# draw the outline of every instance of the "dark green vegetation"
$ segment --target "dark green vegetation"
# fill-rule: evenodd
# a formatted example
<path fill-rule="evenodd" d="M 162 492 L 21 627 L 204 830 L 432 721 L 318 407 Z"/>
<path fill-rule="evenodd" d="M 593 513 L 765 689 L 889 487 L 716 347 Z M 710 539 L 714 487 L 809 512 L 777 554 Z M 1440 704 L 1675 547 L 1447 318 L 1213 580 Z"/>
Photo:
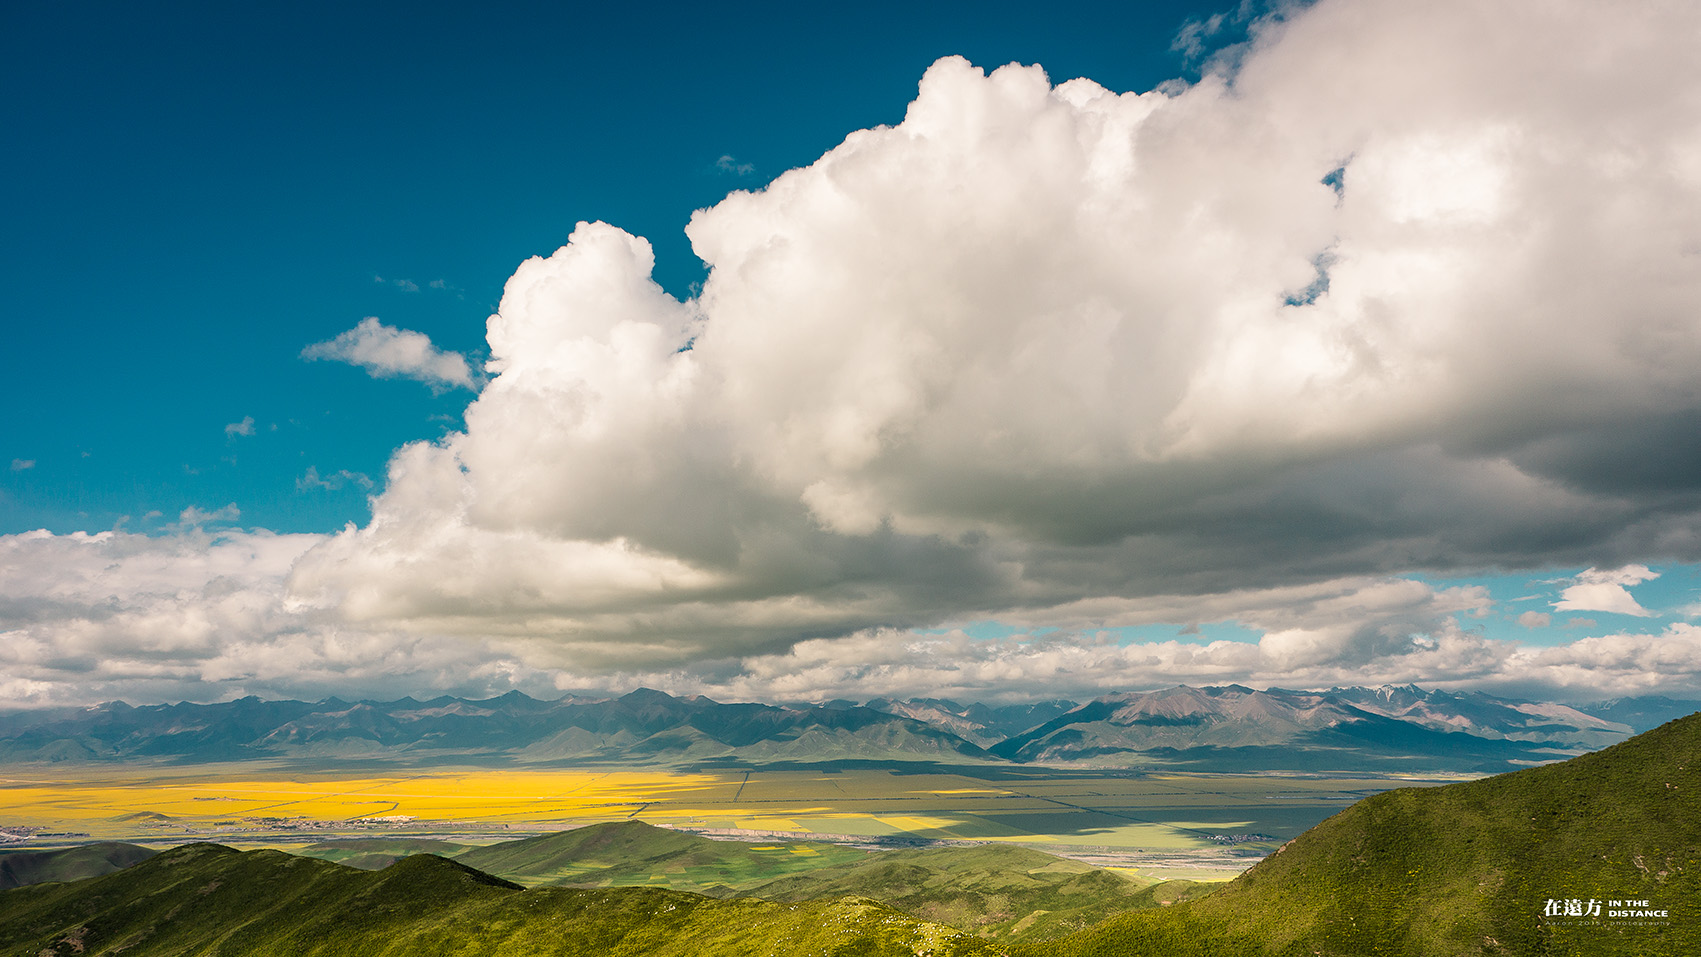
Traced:
<path fill-rule="evenodd" d="M 873 852 L 817 842 L 752 843 L 713 840 L 632 821 L 597 825 L 478 848 L 432 841 L 368 840 L 325 842 L 300 852 L 357 866 L 371 866 L 416 844 L 443 845 L 430 852 L 456 857 L 457 862 L 526 886 L 617 887 L 661 887 L 719 897 L 741 896 L 789 902 L 848 897 L 868 898 L 920 918 L 994 938 L 1048 938 L 1076 930 L 1116 913 L 1198 895 L 1214 886 L 1187 881 L 1138 882 L 1100 868 L 1016 846 L 947 847 Z"/>
<path fill-rule="evenodd" d="M 198 844 L 175 849 L 118 873 L 73 884 L 41 885 L 7 891 L 0 898 L 0 957 L 122 953 L 127 957 L 198 955 L 322 957 L 364 957 L 368 955 L 551 955 L 555 957 L 814 955 L 861 957 L 928 954 L 936 957 L 993 953 L 980 939 L 910 917 L 858 898 L 790 905 L 746 899 L 721 900 L 660 889 L 575 890 L 550 888 L 526 889 L 430 854 L 407 858 L 382 871 L 370 872 L 274 851 L 240 852 L 216 845 Z"/>
<path fill-rule="evenodd" d="M 147 859 L 159 852 L 138 845 L 115 842 L 103 842 L 58 850 L 26 851 L 20 850 L 0 852 L 0 890 L 47 882 L 67 882 L 109 874 Z"/>
<path fill-rule="evenodd" d="M 1198 901 L 1119 917 L 1070 938 L 1013 949 L 1026 957 L 1175 957 L 1233 955 L 1407 955 L 1413 957 L 1504 954 L 1592 957 L 1669 955 L 1679 957 L 1701 953 L 1701 715 L 1691 715 L 1608 749 L 1557 764 L 1441 788 L 1397 790 L 1368 799 L 1314 828 L 1222 889 Z M 1643 900 L 1669 916 L 1639 922 L 1609 914 L 1617 900 Z M 1567 900 L 1600 904 L 1599 917 L 1546 916 L 1550 900 L 1560 911 Z"/>

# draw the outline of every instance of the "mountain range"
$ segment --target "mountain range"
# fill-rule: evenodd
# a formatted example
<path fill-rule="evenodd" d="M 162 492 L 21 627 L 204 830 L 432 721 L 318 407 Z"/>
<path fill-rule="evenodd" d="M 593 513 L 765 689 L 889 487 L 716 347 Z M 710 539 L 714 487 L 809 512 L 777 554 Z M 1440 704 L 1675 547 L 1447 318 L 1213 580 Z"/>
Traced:
<path fill-rule="evenodd" d="M 757 704 L 722 704 L 700 696 L 684 698 L 642 688 L 618 698 L 539 701 L 516 691 L 486 701 L 444 697 L 421 702 L 410 697 L 390 702 L 348 702 L 333 698 L 317 703 L 244 698 L 222 704 L 183 704 L 133 707 L 118 701 L 86 709 L 14 713 L 0 717 L 0 762 L 129 760 L 152 757 L 196 762 L 275 758 L 385 761 L 395 763 L 498 760 L 505 764 L 597 763 L 644 764 L 702 764 L 735 758 L 748 762 L 820 761 L 846 757 L 881 760 L 989 760 L 983 749 L 927 723 L 866 708 L 788 708 Z"/>
<path fill-rule="evenodd" d="M 1478 693 L 1424 692 L 1414 687 L 1348 688 L 1323 692 L 1263 691 L 1234 685 L 1105 696 L 992 746 L 992 753 L 1016 762 L 1091 763 L 1137 767 L 1154 765 L 1207 769 L 1362 770 L 1463 769 L 1493 771 L 1570 756 L 1624 740 L 1633 729 L 1563 705 L 1518 702 Z"/>
<path fill-rule="evenodd" d="M 133 761 L 218 762 L 258 759 L 379 763 L 396 767 L 448 762 L 533 766 L 598 764 L 733 767 L 846 761 L 1061 765 L 1208 770 L 1499 771 L 1556 760 L 1620 742 L 1650 721 L 1693 712 L 1701 702 L 1629 698 L 1581 707 L 1410 687 L 1338 688 L 1320 692 L 1230 686 L 1108 695 L 1084 704 L 1062 701 L 996 706 L 936 699 L 837 701 L 821 705 L 723 704 L 701 696 L 677 697 L 644 688 L 612 699 L 575 696 L 544 702 L 514 691 L 494 698 L 305 703 L 244 698 L 224 703 L 132 707 L 119 701 L 83 709 L 50 709 L 0 714 L 0 763 Z"/>

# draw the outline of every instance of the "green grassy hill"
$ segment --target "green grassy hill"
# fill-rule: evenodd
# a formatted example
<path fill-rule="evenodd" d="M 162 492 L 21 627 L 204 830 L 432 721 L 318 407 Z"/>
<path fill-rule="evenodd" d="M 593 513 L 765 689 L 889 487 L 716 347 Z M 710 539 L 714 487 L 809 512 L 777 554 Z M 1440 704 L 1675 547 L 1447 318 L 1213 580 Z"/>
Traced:
<path fill-rule="evenodd" d="M 380 870 L 405 857 L 418 854 L 431 854 L 452 859 L 471 850 L 477 846 L 432 839 L 400 838 L 356 838 L 325 841 L 299 849 L 294 853 L 365 870 Z"/>
<path fill-rule="evenodd" d="M 134 844 L 115 842 L 100 842 L 71 848 L 51 850 L 17 850 L 0 852 L 0 890 L 47 882 L 68 882 L 108 874 L 152 857 L 157 851 Z"/>
<path fill-rule="evenodd" d="M 1593 957 L 1683 957 L 1701 953 L 1701 714 L 1670 723 L 1605 750 L 1556 764 L 1435 789 L 1401 789 L 1370 798 L 1313 828 L 1227 886 L 1200 900 L 1113 919 L 1072 937 L 1012 950 L 1027 957 L 1095 957 L 1260 955 L 1453 957 L 1494 954 Z M 1668 917 L 1641 921 L 1611 916 L 1615 900 L 1645 900 Z M 1563 916 L 1564 903 L 1575 899 L 1586 911 L 1582 917 Z"/>
<path fill-rule="evenodd" d="M 633 821 L 588 826 L 539 837 L 490 845 L 456 856 L 462 863 L 528 886 L 551 885 L 583 887 L 662 886 L 716 896 L 729 896 L 739 890 L 821 866 L 863 859 L 870 852 L 830 844 L 807 842 L 776 842 L 765 844 L 713 840 Z"/>
<path fill-rule="evenodd" d="M 126 957 L 209 956 L 372 957 L 422 954 L 509 957 L 549 954 L 553 957 L 745 957 L 752 954 L 875 957 L 928 954 L 937 957 L 996 953 L 978 939 L 856 898 L 793 905 L 745 899 L 720 900 L 654 888 L 583 890 L 544 888 L 528 890 L 430 854 L 409 857 L 382 871 L 368 872 L 275 851 L 240 852 L 216 845 L 200 844 L 174 849 L 118 873 L 72 884 L 40 885 L 0 892 L 0 957 L 53 957 L 123 953 Z"/>
<path fill-rule="evenodd" d="M 980 846 L 887 851 L 854 862 L 823 868 L 754 887 L 744 893 L 770 900 L 794 901 L 850 895 L 874 899 L 912 915 L 998 939 L 1045 939 L 1078 930 L 1118 913 L 1200 895 L 1214 886 L 1188 881 L 1158 882 L 1133 880 L 1116 873 L 1025 848 L 1006 846 Z"/>

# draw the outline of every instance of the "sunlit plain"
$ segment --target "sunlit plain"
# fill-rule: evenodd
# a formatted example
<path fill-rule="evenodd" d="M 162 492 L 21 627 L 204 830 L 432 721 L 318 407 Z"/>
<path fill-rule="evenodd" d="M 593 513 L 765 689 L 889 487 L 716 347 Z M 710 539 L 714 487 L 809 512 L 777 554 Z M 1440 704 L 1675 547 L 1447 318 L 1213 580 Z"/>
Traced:
<path fill-rule="evenodd" d="M 628 819 L 722 835 L 1014 842 L 1074 853 L 1102 853 L 1124 862 L 1132 855 L 1214 855 L 1243 847 L 1254 858 L 1352 802 L 1396 783 L 1381 779 L 1165 774 L 1125 777 L 1037 776 L 989 782 L 951 773 L 895 774 L 884 770 L 719 772 L 439 769 L 353 776 L 245 766 L 22 772 L 0 778 L 0 824 L 142 842 L 214 839 L 229 843 L 268 843 L 346 833 L 433 834 L 477 841 Z"/>

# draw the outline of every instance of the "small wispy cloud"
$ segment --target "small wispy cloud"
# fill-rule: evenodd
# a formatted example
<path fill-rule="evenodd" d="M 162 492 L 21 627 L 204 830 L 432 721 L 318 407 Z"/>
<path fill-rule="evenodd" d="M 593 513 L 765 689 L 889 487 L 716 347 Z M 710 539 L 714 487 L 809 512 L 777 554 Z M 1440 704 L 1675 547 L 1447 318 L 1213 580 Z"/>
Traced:
<path fill-rule="evenodd" d="M 469 364 L 460 353 L 438 349 L 424 333 L 384 325 L 375 317 L 366 317 L 355 327 L 330 340 L 313 344 L 302 350 L 301 357 L 308 360 L 330 359 L 359 366 L 375 377 L 383 378 L 400 377 L 419 381 L 437 391 L 453 388 L 464 388 L 476 391 L 478 387 Z"/>
<path fill-rule="evenodd" d="M 753 175 L 755 171 L 754 164 L 740 161 L 735 157 L 729 154 L 724 154 L 717 159 L 715 166 L 721 172 L 741 177 Z"/>
<path fill-rule="evenodd" d="M 10 469 L 15 472 L 19 472 L 31 469 L 36 466 L 36 460 L 32 459 L 28 459 L 14 458 L 10 464 Z"/>
<path fill-rule="evenodd" d="M 388 279 L 375 274 L 373 278 L 375 283 L 393 287 L 405 292 L 416 293 L 422 288 L 414 281 L 407 279 Z"/>
<path fill-rule="evenodd" d="M 1546 613 L 1533 611 L 1527 611 L 1518 616 L 1517 623 L 1525 628 L 1544 628 L 1550 626 L 1552 621 L 1552 616 Z"/>
<path fill-rule="evenodd" d="M 241 421 L 224 425 L 224 431 L 228 439 L 240 436 L 251 436 L 255 434 L 255 419 L 251 416 L 245 416 Z"/>
<path fill-rule="evenodd" d="M 423 282 L 405 278 L 388 278 L 374 274 L 373 283 L 393 288 L 406 293 L 419 293 L 426 290 L 452 293 L 464 298 L 464 289 L 449 283 L 444 279 L 438 278 Z"/>
<path fill-rule="evenodd" d="M 210 512 L 193 505 L 186 508 L 180 513 L 177 526 L 182 529 L 194 528 L 213 523 L 226 523 L 236 521 L 240 516 L 240 510 L 235 503 L 231 503 Z"/>
<path fill-rule="evenodd" d="M 1173 39 L 1171 45 L 1173 51 L 1181 53 L 1190 60 L 1197 60 L 1205 54 L 1211 41 L 1222 32 L 1228 19 L 1227 15 L 1219 12 L 1207 18 L 1187 20 Z"/>
<path fill-rule="evenodd" d="M 371 478 L 363 473 L 343 469 L 336 472 L 321 475 L 315 466 L 310 465 L 303 476 L 296 479 L 295 486 L 298 491 L 305 491 L 319 489 L 334 491 L 339 490 L 350 484 L 354 484 L 369 490 L 373 488 L 375 484 Z"/>

